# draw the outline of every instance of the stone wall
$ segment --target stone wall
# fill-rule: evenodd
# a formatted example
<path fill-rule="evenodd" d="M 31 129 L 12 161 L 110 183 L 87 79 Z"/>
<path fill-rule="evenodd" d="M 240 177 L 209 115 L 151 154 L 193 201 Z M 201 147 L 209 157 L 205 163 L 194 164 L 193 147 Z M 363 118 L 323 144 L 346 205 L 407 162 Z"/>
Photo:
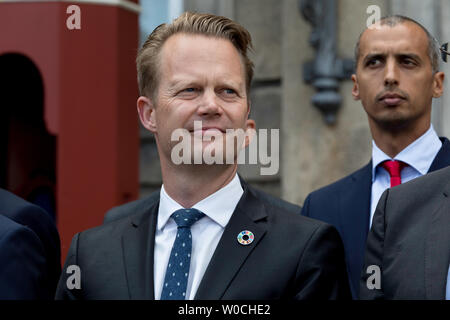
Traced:
<path fill-rule="evenodd" d="M 255 73 L 250 97 L 251 103 L 251 117 L 256 121 L 257 129 L 279 129 L 281 126 L 281 85 L 282 81 L 281 70 L 281 15 L 282 1 L 270 0 L 234 0 L 234 19 L 248 29 L 252 36 L 254 50 L 250 57 L 255 65 Z M 280 172 L 275 175 L 260 175 L 260 165 L 241 165 L 238 172 L 248 181 L 253 185 L 270 193 L 277 196 L 281 196 L 280 179 Z"/>
<path fill-rule="evenodd" d="M 282 2 L 274 0 L 239 0 L 235 1 L 229 0 L 220 1 L 208 0 L 185 0 L 185 10 L 213 13 L 226 16 L 236 20 L 249 30 L 253 38 L 254 50 L 251 57 L 255 64 L 255 74 L 251 92 L 251 117 L 257 122 L 257 129 L 264 128 L 269 129 L 274 128 L 278 130 L 281 126 L 281 35 L 281 14 Z M 161 186 L 161 175 L 156 145 L 153 136 L 141 127 L 140 180 L 141 188 L 140 197 L 144 197 Z M 260 165 L 241 165 L 238 172 L 251 184 L 274 195 L 281 196 L 281 187 L 280 174 L 265 176 L 260 176 Z"/>
<path fill-rule="evenodd" d="M 351 95 L 352 83 L 350 79 L 340 83 L 340 92 L 342 99 L 342 104 L 337 116 L 337 123 L 331 126 L 324 123 L 321 113 L 311 104 L 310 100 L 315 90 L 303 82 L 301 68 L 304 62 L 313 59 L 315 53 L 307 41 L 312 28 L 303 18 L 297 9 L 298 1 L 294 0 L 284 0 L 283 4 L 282 49 L 282 114 L 281 118 L 283 134 L 282 144 L 283 148 L 282 173 L 281 177 L 283 198 L 298 204 L 302 204 L 307 194 L 316 189 L 337 180 L 364 165 L 370 160 L 371 140 L 366 115 L 360 103 L 353 100 Z M 342 0 L 338 2 L 337 36 L 338 58 L 352 58 L 355 45 L 360 33 L 365 27 L 368 16 L 366 12 L 367 8 L 374 1 Z M 376 1 L 383 11 L 386 7 L 386 1 Z"/>
<path fill-rule="evenodd" d="M 254 43 L 254 52 L 251 57 L 255 64 L 255 76 L 251 92 L 252 109 L 251 116 L 256 120 L 257 128 L 280 128 L 280 172 L 273 176 L 261 176 L 258 164 L 241 166 L 239 171 L 250 183 L 270 193 L 301 205 L 308 193 L 339 179 L 368 163 L 371 155 L 371 138 L 366 115 L 359 101 L 354 101 L 351 95 L 352 83 L 350 79 L 339 84 L 343 103 L 337 117 L 337 123 L 332 126 L 325 124 L 321 113 L 309 102 L 314 93 L 314 88 L 303 81 L 302 64 L 313 59 L 315 53 L 308 41 L 312 29 L 299 12 L 299 0 L 185 0 L 185 9 L 222 15 L 235 19 L 251 32 Z M 450 41 L 450 31 L 449 20 L 450 4 L 448 0 L 339 0 L 337 11 L 337 52 L 339 58 L 352 58 L 355 44 L 368 19 L 367 6 L 375 4 L 380 7 L 382 16 L 392 12 L 405 14 L 417 19 L 433 32 L 441 42 Z M 161 179 L 156 148 L 152 137 L 142 129 L 141 170 L 141 197 L 160 187 Z M 442 99 L 436 100 L 433 106 L 433 123 L 439 133 L 450 136 L 450 110 L 444 107 L 449 99 L 445 95 Z M 445 63 L 442 67 L 445 72 L 450 67 Z M 450 89 L 446 80 L 446 90 Z"/>

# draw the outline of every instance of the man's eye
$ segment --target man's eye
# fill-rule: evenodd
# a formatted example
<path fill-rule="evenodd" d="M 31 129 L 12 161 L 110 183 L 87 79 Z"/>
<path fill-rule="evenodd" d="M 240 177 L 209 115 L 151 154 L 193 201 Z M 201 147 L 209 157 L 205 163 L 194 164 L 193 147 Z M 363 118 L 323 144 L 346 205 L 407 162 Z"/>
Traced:
<path fill-rule="evenodd" d="M 198 90 L 196 88 L 190 87 L 188 88 L 183 89 L 177 94 L 182 95 L 190 95 L 195 94 Z"/>
<path fill-rule="evenodd" d="M 237 95 L 237 92 L 233 89 L 229 88 L 225 88 L 224 90 L 223 88 L 223 93 L 228 96 L 233 96 Z"/>
<path fill-rule="evenodd" d="M 408 66 L 412 66 L 416 65 L 415 61 L 410 59 L 404 59 L 402 62 L 403 64 Z"/>
<path fill-rule="evenodd" d="M 199 89 L 192 87 L 188 87 L 190 88 L 185 88 L 180 90 L 177 94 L 178 97 L 181 98 L 190 99 L 195 98 L 198 94 Z"/>
<path fill-rule="evenodd" d="M 379 59 L 370 59 L 372 60 L 368 60 L 366 64 L 366 66 L 375 67 L 373 66 L 377 66 L 382 63 L 381 62 Z"/>

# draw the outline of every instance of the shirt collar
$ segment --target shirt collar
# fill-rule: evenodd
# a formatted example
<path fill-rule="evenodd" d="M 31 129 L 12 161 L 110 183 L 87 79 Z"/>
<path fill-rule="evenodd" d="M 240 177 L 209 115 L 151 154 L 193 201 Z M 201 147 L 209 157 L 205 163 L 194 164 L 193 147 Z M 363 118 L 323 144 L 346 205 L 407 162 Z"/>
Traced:
<path fill-rule="evenodd" d="M 211 219 L 220 225 L 224 228 L 227 224 L 237 205 L 243 193 L 243 190 L 237 173 L 234 178 L 228 184 L 206 198 L 193 205 L 192 207 L 202 212 Z M 179 209 L 183 209 L 183 207 L 168 195 L 165 190 L 163 185 L 161 185 L 160 200 L 158 212 L 157 230 L 162 230 L 167 223 L 172 213 Z"/>
<path fill-rule="evenodd" d="M 442 145 L 442 143 L 431 124 L 430 127 L 424 134 L 409 145 L 392 159 L 381 150 L 372 139 L 372 183 L 375 179 L 376 169 L 379 164 L 387 160 L 396 160 L 404 162 L 414 169 L 418 171 L 421 175 L 425 175 L 428 171 L 436 155 L 439 151 Z"/>

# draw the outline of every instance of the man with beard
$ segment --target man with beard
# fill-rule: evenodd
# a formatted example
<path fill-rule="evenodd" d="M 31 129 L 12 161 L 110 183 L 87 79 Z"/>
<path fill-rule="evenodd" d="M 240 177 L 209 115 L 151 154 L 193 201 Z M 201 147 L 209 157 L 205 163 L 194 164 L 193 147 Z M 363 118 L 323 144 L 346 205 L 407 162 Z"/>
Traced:
<path fill-rule="evenodd" d="M 344 243 L 347 267 L 353 298 L 358 298 L 360 276 L 363 271 L 364 255 L 367 237 L 376 206 L 384 190 L 446 166 L 450 165 L 450 142 L 445 138 L 439 138 L 431 124 L 431 113 L 432 99 L 440 97 L 443 92 L 444 73 L 439 71 L 439 45 L 429 32 L 417 22 L 409 18 L 401 16 L 390 16 L 382 19 L 362 32 L 355 49 L 356 71 L 352 78 L 354 84 L 352 94 L 355 100 L 360 100 L 367 114 L 372 138 L 372 159 L 367 165 L 346 177 L 330 185 L 311 193 L 306 199 L 302 211 L 304 215 L 327 222 L 335 226 L 340 233 Z"/>

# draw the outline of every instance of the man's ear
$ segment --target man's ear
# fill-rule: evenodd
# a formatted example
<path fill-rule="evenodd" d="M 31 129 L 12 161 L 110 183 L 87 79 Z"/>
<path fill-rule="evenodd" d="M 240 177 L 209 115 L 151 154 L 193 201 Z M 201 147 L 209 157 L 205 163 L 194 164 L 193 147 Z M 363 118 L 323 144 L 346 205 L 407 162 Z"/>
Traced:
<path fill-rule="evenodd" d="M 249 146 L 252 141 L 254 136 L 256 133 L 256 124 L 254 120 L 252 119 L 247 119 L 246 122 L 246 131 L 244 145 L 243 147 L 245 148 Z"/>
<path fill-rule="evenodd" d="M 443 85 L 444 83 L 445 76 L 444 72 L 436 72 L 433 77 L 433 96 L 434 98 L 438 98 L 442 96 L 444 89 Z"/>
<path fill-rule="evenodd" d="M 356 74 L 352 74 L 351 78 L 353 82 L 352 95 L 354 100 L 360 100 L 359 86 L 357 81 L 357 77 Z"/>
<path fill-rule="evenodd" d="M 157 133 L 156 116 L 155 107 L 152 101 L 152 100 L 147 97 L 143 96 L 140 96 L 137 101 L 137 109 L 141 123 L 146 129 L 153 133 Z"/>

